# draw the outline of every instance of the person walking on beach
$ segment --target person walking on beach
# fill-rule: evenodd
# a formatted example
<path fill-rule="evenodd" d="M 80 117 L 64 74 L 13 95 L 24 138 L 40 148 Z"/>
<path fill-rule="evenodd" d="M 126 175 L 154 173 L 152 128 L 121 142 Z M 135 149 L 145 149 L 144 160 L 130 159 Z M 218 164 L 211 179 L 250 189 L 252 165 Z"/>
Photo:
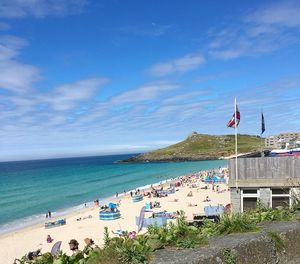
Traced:
<path fill-rule="evenodd" d="M 51 218 L 51 212 L 48 208 L 48 217 Z"/>
<path fill-rule="evenodd" d="M 116 198 L 118 198 L 118 192 L 116 192 Z"/>

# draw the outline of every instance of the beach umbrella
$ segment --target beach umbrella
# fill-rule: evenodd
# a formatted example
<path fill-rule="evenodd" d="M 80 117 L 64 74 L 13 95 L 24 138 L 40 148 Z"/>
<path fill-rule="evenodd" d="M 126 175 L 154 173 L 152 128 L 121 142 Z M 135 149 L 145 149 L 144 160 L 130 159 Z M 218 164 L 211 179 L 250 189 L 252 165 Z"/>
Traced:
<path fill-rule="evenodd" d="M 109 208 L 114 209 L 118 206 L 114 203 L 109 203 L 108 207 L 109 205 Z"/>

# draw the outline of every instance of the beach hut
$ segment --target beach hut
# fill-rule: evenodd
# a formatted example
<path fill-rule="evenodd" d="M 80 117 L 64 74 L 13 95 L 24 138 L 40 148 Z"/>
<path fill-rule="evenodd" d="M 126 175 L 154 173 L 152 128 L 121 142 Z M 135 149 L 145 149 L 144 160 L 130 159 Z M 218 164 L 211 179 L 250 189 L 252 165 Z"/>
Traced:
<path fill-rule="evenodd" d="M 133 195 L 132 197 L 132 201 L 135 203 L 136 202 L 142 201 L 143 199 L 143 195 Z"/>

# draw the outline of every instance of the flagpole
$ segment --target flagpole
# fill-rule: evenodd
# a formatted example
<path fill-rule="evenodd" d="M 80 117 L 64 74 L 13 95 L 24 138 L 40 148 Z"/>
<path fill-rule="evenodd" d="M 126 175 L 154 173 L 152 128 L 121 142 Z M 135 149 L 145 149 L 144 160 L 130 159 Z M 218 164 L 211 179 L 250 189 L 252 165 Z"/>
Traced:
<path fill-rule="evenodd" d="M 237 148 L 237 101 L 235 96 L 234 108 L 235 110 L 234 114 L 235 128 L 235 162 L 236 160 L 235 164 L 235 168 L 236 184 L 236 190 L 238 193 L 238 172 L 237 155 L 238 155 Z"/>
<path fill-rule="evenodd" d="M 265 156 L 263 151 L 264 143 L 262 140 L 262 135 L 265 131 L 265 120 L 263 112 L 263 110 L 261 107 L 261 129 L 260 136 L 261 144 L 260 142 L 261 150 L 261 157 L 264 157 Z"/>
<path fill-rule="evenodd" d="M 263 123 L 261 123 L 261 130 L 260 139 L 262 139 L 263 129 Z M 263 152 L 263 143 L 261 143 L 261 157 L 264 157 Z M 263 122 L 262 116 L 263 118 L 263 111 L 261 107 L 261 122 Z"/>

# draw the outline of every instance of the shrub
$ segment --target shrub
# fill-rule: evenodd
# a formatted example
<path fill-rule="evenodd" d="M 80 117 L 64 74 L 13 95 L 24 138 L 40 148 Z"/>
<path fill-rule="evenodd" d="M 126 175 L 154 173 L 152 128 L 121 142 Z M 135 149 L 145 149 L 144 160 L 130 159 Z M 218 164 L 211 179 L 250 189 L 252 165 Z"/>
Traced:
<path fill-rule="evenodd" d="M 292 211 L 286 208 L 280 208 L 276 209 L 270 208 L 265 207 L 260 201 L 258 201 L 256 209 L 249 211 L 245 214 L 247 214 L 257 223 L 268 221 L 290 221 L 294 219 L 295 217 Z"/>
<path fill-rule="evenodd" d="M 181 213 L 180 217 L 176 219 L 176 223 L 171 222 L 167 225 L 163 227 L 149 226 L 148 231 L 148 240 L 150 241 L 155 239 L 157 248 L 161 248 L 167 246 L 175 246 L 181 248 L 192 248 L 203 245 L 207 243 L 206 237 L 201 234 L 201 230 L 193 226 L 189 226 L 185 219 L 184 213 Z M 161 243 L 156 242 L 158 241 Z"/>
<path fill-rule="evenodd" d="M 224 234 L 237 233 L 250 232 L 257 231 L 258 229 L 255 222 L 246 214 L 240 213 L 236 213 L 238 214 L 227 215 L 223 215 L 221 218 L 219 223 L 217 225 L 217 229 L 216 227 L 217 234 Z"/>

